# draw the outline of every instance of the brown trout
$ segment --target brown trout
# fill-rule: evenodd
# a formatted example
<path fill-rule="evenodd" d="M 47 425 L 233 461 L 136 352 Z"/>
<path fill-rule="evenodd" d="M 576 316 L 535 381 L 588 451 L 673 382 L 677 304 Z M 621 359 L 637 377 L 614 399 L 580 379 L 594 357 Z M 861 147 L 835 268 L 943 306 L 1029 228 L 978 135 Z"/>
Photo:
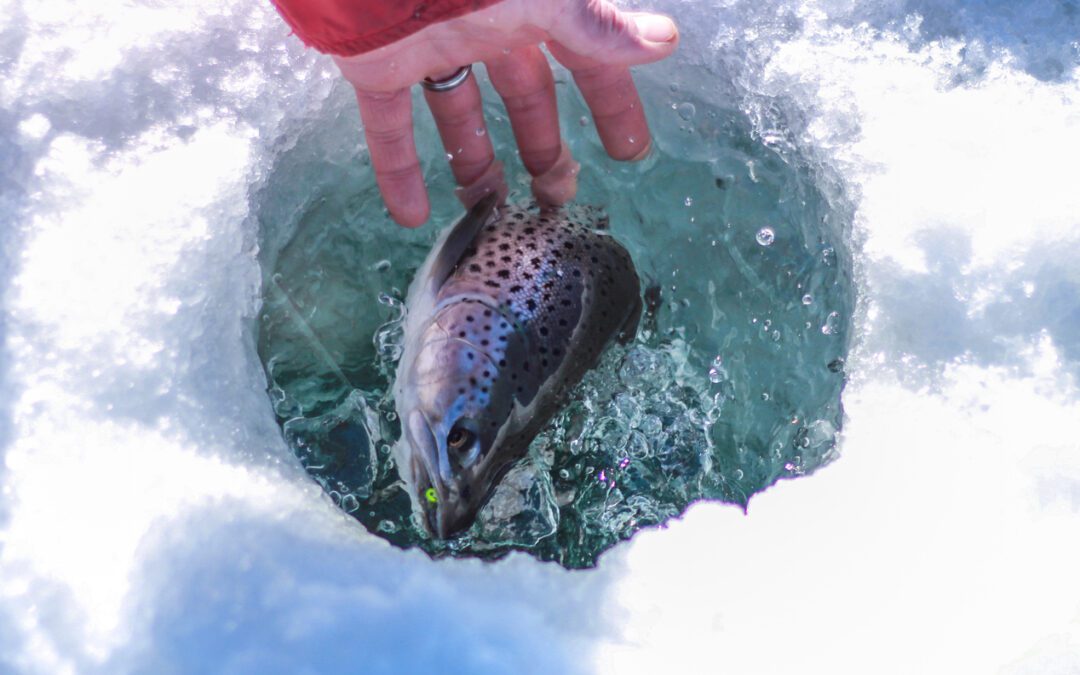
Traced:
<path fill-rule="evenodd" d="M 530 443 L 561 406 L 568 393 L 597 362 L 608 343 L 633 339 L 641 313 L 640 282 L 629 254 L 613 237 L 599 230 L 597 219 L 574 217 L 568 209 L 539 213 L 513 206 L 498 205 L 491 196 L 475 206 L 439 238 L 411 284 L 406 303 L 403 350 L 393 389 L 403 434 L 395 447 L 395 461 L 420 519 L 433 535 L 446 539 L 469 528 L 503 476 L 526 452 Z"/>

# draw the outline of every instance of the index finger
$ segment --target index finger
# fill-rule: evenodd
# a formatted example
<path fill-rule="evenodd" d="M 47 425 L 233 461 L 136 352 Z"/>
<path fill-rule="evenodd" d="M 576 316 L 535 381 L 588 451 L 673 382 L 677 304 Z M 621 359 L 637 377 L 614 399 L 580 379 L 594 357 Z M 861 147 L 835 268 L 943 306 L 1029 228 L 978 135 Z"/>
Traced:
<path fill-rule="evenodd" d="M 396 222 L 407 227 L 417 227 L 426 221 L 431 212 L 416 149 L 413 131 L 411 94 L 408 88 L 389 92 L 366 91 L 360 88 L 355 88 L 365 135 L 377 183 L 390 214 Z"/>

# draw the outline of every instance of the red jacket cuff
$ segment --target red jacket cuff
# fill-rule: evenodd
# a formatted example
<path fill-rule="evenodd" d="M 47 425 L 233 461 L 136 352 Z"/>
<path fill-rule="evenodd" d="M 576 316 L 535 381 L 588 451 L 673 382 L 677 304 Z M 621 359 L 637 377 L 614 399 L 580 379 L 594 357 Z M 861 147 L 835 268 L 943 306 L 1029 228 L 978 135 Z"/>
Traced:
<path fill-rule="evenodd" d="M 500 0 L 272 0 L 276 8 L 295 33 L 306 45 L 322 52 L 342 56 L 350 56 L 374 50 L 402 39 L 428 26 L 473 12 L 495 4 Z"/>

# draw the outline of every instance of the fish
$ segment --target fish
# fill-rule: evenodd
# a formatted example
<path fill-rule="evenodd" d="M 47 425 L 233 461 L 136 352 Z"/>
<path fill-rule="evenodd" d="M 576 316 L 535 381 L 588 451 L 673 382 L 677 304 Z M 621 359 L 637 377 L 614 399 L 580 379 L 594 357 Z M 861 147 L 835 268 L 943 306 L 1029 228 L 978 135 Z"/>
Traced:
<path fill-rule="evenodd" d="M 428 535 L 447 540 L 469 529 L 505 474 L 525 455 L 531 442 L 564 404 L 568 395 L 613 341 L 628 342 L 635 337 L 642 310 L 640 281 L 629 252 L 605 230 L 607 220 L 567 208 L 544 210 L 502 203 L 493 195 L 482 200 L 442 233 L 411 282 L 405 304 L 403 347 L 392 390 L 402 431 L 393 451 L 396 468 L 409 495 L 416 519 Z"/>

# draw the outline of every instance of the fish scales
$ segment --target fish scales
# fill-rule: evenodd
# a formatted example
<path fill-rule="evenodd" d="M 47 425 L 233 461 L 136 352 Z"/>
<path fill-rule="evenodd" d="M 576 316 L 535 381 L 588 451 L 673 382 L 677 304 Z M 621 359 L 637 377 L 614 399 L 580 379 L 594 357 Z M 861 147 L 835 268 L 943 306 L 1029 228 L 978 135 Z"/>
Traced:
<path fill-rule="evenodd" d="M 568 356 L 572 334 L 580 329 L 580 344 L 575 346 L 576 356 L 595 360 L 625 319 L 626 310 L 638 302 L 638 280 L 627 251 L 611 237 L 596 231 L 575 219 L 541 216 L 517 207 L 507 207 L 501 219 L 484 227 L 438 295 L 440 302 L 458 296 L 486 307 L 479 313 L 453 317 L 446 326 L 451 332 L 464 333 L 501 368 L 508 368 L 515 382 L 515 398 L 526 406 L 533 400 L 541 383 L 551 377 Z M 522 341 L 520 355 L 507 360 L 507 341 Z M 491 303 L 471 299 L 476 295 L 489 296 Z"/>
<path fill-rule="evenodd" d="M 583 218 L 565 210 L 541 214 L 515 206 L 502 206 L 495 212 L 473 215 L 473 230 L 467 233 L 469 215 L 433 252 L 414 285 L 432 276 L 425 288 L 429 298 L 411 289 L 406 327 L 406 346 L 394 390 L 405 429 L 399 449 L 399 469 L 406 465 L 414 503 L 427 510 L 427 525 L 442 536 L 468 526 L 500 478 L 525 452 L 530 442 L 559 408 L 568 390 L 595 364 L 606 346 L 617 336 L 628 340 L 635 332 L 641 309 L 639 280 L 629 254 L 614 238 L 596 229 L 596 218 Z M 438 255 L 454 257 L 454 264 L 439 272 Z M 428 488 L 436 489 L 435 502 Z"/>

